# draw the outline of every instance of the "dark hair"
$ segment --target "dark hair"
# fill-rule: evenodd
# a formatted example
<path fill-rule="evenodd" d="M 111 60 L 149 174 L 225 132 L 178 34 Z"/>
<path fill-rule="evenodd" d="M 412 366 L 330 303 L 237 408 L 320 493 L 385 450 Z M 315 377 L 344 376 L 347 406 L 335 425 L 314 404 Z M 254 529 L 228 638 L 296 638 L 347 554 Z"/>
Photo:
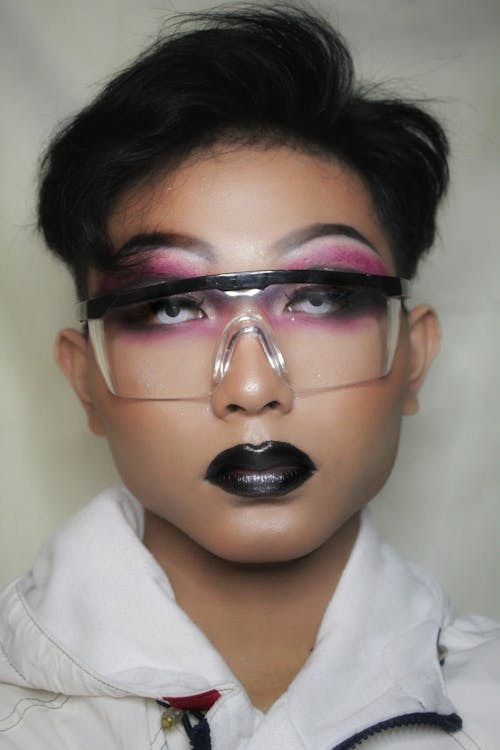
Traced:
<path fill-rule="evenodd" d="M 171 34 L 161 39 L 107 85 L 97 98 L 61 130 L 50 146 L 42 162 L 39 202 L 39 224 L 48 246 L 70 266 L 80 295 L 85 294 L 88 269 L 112 267 L 112 254 L 105 226 L 116 199 L 136 183 L 167 168 L 173 168 L 195 150 L 225 141 L 248 144 L 289 145 L 305 151 L 337 158 L 361 175 L 371 194 L 380 220 L 388 235 L 399 274 L 411 278 L 422 254 L 434 240 L 436 209 L 448 185 L 448 141 L 439 123 L 418 105 L 397 98 L 380 96 L 376 87 L 366 87 L 355 80 L 351 56 L 341 36 L 317 13 L 286 5 L 275 8 L 249 5 L 186 16 L 180 19 Z"/>

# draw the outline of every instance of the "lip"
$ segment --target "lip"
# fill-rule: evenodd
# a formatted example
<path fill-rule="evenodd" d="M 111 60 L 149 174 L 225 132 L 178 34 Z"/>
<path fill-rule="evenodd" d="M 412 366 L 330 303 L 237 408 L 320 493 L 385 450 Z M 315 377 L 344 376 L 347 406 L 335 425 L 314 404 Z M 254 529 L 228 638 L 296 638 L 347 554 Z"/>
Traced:
<path fill-rule="evenodd" d="M 316 467 L 308 455 L 291 444 L 277 441 L 268 441 L 259 445 L 245 444 L 236 445 L 218 454 L 208 466 L 205 476 L 207 481 L 233 495 L 250 498 L 275 497 L 283 496 L 302 485 L 316 471 Z"/>

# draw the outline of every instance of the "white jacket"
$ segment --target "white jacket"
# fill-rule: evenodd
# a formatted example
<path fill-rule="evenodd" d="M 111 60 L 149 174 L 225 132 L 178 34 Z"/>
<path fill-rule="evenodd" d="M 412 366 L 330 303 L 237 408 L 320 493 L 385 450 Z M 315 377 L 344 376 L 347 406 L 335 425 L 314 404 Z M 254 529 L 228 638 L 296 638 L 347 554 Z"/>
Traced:
<path fill-rule="evenodd" d="M 204 714 L 185 713 L 198 734 L 192 746 L 206 750 L 347 750 L 354 747 L 369 750 L 457 750 L 461 748 L 488 750 L 500 749 L 500 628 L 482 617 L 454 620 L 439 585 L 419 569 L 402 561 L 391 548 L 380 542 L 365 512 L 357 542 L 335 594 L 326 611 L 313 652 L 294 682 L 265 715 L 254 707 L 222 658 L 176 603 L 166 576 L 141 542 L 143 519 L 142 509 L 124 488 L 115 488 L 102 494 L 72 519 L 40 552 L 32 572 L 7 588 L 0 598 L 0 750 L 186 750 L 190 745 L 182 722 L 169 729 L 162 728 L 163 707 L 156 699 L 191 708 L 201 693 L 212 707 Z"/>

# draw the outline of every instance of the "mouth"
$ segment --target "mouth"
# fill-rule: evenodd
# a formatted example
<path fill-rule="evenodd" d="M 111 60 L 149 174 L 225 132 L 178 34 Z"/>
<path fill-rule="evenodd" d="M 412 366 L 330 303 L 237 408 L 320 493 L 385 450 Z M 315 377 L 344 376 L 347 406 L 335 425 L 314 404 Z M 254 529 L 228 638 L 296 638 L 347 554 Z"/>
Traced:
<path fill-rule="evenodd" d="M 305 483 L 316 472 L 316 467 L 308 455 L 289 443 L 274 441 L 269 441 L 259 445 L 245 444 L 237 445 L 218 454 L 208 466 L 205 476 L 207 481 L 231 494 L 246 498 L 278 497 L 283 496 Z"/>

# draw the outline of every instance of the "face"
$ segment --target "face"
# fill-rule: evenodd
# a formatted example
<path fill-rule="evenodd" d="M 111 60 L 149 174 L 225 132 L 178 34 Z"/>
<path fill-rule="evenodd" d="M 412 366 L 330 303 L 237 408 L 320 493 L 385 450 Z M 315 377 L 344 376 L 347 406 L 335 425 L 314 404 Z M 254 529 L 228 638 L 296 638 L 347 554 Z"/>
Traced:
<path fill-rule="evenodd" d="M 64 331 L 59 338 L 59 360 L 87 410 L 92 430 L 108 439 L 114 459 L 126 485 L 150 513 L 200 547 L 223 559 L 241 562 L 271 562 L 295 559 L 320 549 L 381 489 L 391 469 L 397 449 L 402 415 L 417 410 L 416 394 L 437 346 L 437 324 L 430 308 L 419 308 L 403 319 L 393 367 L 386 377 L 370 382 L 306 396 L 296 396 L 271 368 L 258 342 L 249 336 L 235 351 L 227 375 L 205 401 L 154 401 L 123 399 L 110 394 L 87 342 L 76 332 Z M 223 148 L 191 159 L 174 172 L 123 196 L 108 222 L 114 248 L 135 247 L 148 234 L 148 249 L 138 267 L 112 279 L 92 274 L 94 295 L 120 284 L 160 281 L 171 275 L 186 277 L 253 270 L 321 267 L 389 275 L 396 274 L 388 239 L 376 216 L 369 193 L 358 176 L 343 165 L 283 148 Z M 207 468 L 218 454 L 242 445 L 260 446 L 270 441 L 291 445 L 307 456 L 313 468 L 307 479 L 283 493 L 246 497 L 207 479 Z"/>

